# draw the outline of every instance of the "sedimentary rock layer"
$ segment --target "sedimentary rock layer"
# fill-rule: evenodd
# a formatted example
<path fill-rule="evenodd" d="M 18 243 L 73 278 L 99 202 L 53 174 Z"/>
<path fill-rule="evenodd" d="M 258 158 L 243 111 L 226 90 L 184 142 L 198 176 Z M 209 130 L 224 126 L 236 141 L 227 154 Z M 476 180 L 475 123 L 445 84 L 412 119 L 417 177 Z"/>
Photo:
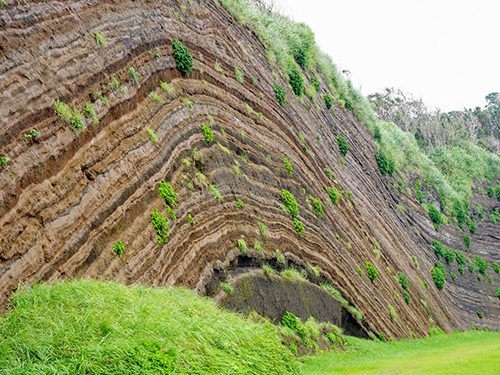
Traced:
<path fill-rule="evenodd" d="M 29 5 L 16 5 L 8 1 L 0 11 L 0 152 L 12 159 L 0 171 L 0 303 L 5 306 L 9 295 L 22 283 L 74 278 L 99 278 L 153 285 L 183 285 L 204 293 L 216 270 L 223 270 L 238 253 L 237 240 L 242 238 L 252 247 L 256 238 L 270 255 L 278 247 L 287 257 L 321 267 L 323 275 L 364 315 L 368 330 L 399 338 L 427 335 L 430 315 L 419 300 L 425 300 L 436 323 L 446 331 L 468 328 L 470 322 L 499 330 L 499 299 L 488 300 L 500 278 L 492 272 L 493 284 L 479 283 L 472 274 L 447 283 L 444 291 L 437 291 L 428 269 L 436 260 L 430 245 L 436 237 L 455 250 L 465 249 L 460 234 L 450 225 L 443 225 L 438 237 L 424 210 L 407 195 L 399 193 L 377 167 L 372 135 L 351 112 L 334 103 L 335 114 L 327 110 L 320 95 L 329 91 L 323 82 L 317 98 L 318 108 L 307 98 L 297 99 L 281 74 L 265 59 L 265 46 L 248 27 L 244 27 L 220 5 L 213 2 L 151 1 L 30 1 Z M 170 182 L 177 194 L 176 221 L 171 221 L 168 243 L 159 245 L 149 214 L 156 209 L 166 215 L 166 201 L 158 196 L 160 181 Z M 56 98 L 80 110 L 90 100 L 99 122 L 94 125 L 91 118 L 85 120 L 87 130 L 75 134 L 69 125 L 55 115 L 53 104 Z M 499 261 L 497 232 L 488 224 L 481 224 L 470 250 L 490 261 Z M 194 58 L 194 70 L 185 77 L 176 69 L 171 44 L 176 38 L 186 45 Z M 297 200 L 305 234 L 297 235 L 290 214 L 282 209 L 282 189 L 288 189 Z M 395 277 L 397 271 L 405 272 L 410 282 L 411 305 L 404 302 L 401 288 Z M 287 89 L 288 104 L 279 105 L 272 89 L 275 81 Z M 331 204 L 326 187 L 340 187 L 344 193 L 337 205 Z M 365 260 L 378 266 L 378 279 L 372 283 L 366 275 Z M 343 135 L 351 149 L 342 160 L 335 136 Z M 206 142 L 200 124 L 211 124 L 214 140 Z M 323 202 L 324 215 L 318 218 L 311 196 Z M 126 249 L 120 258 L 112 247 L 120 239 Z M 294 165 L 291 175 L 284 169 L 284 156 Z M 235 66 L 244 74 L 244 84 L 235 80 Z M 35 128 L 41 135 L 29 140 L 23 135 Z M 215 185 L 223 200 L 218 203 L 209 185 Z M 159 88 L 160 82 L 167 82 L 173 90 L 169 94 Z M 127 73 L 131 66 L 139 73 L 138 83 Z M 154 131 L 158 141 L 153 144 L 145 128 Z M 96 31 L 106 39 L 106 44 L 96 44 Z M 269 233 L 263 238 L 258 221 L 266 225 Z M 387 305 L 395 307 L 397 319 L 392 319 Z M 475 312 L 481 308 L 486 317 L 480 321 Z M 162 100 L 147 97 L 153 90 Z M 397 209 L 399 203 L 407 208 L 405 214 Z M 416 268 L 412 255 L 417 257 L 421 267 Z M 325 167 L 333 173 L 333 180 L 326 175 Z M 100 93 L 109 104 L 92 93 Z"/>

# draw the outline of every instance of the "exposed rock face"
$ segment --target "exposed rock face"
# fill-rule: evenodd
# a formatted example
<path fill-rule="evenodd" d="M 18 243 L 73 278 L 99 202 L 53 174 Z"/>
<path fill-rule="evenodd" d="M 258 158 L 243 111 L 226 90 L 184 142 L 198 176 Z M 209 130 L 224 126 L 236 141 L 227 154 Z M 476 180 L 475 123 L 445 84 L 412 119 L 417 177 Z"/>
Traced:
<path fill-rule="evenodd" d="M 499 299 L 493 296 L 495 287 L 500 286 L 500 276 L 490 271 L 494 283 L 480 282 L 468 271 L 453 283 L 448 275 L 444 291 L 437 291 L 428 268 L 437 260 L 429 244 L 436 238 L 455 250 L 464 249 L 461 233 L 444 224 L 438 235 L 424 210 L 412 198 L 400 194 L 378 170 L 372 136 L 350 112 L 335 104 L 335 116 L 318 97 L 319 111 L 306 97 L 303 104 L 287 89 L 288 104 L 280 107 L 273 92 L 273 69 L 265 59 L 265 47 L 251 30 L 241 26 L 224 8 L 209 1 L 190 4 L 179 1 L 81 1 L 30 1 L 29 6 L 6 5 L 0 12 L 0 153 L 13 159 L 0 172 L 0 304 L 5 306 L 7 297 L 22 283 L 84 277 L 112 279 L 126 283 L 140 282 L 152 285 L 183 285 L 205 293 L 212 280 L 238 255 L 237 240 L 243 237 L 250 246 L 258 239 L 266 251 L 278 248 L 290 259 L 321 266 L 323 277 L 343 292 L 345 298 L 363 312 L 368 330 L 400 339 L 426 335 L 429 328 L 428 313 L 419 301 L 425 300 L 436 323 L 446 331 L 468 328 L 471 321 L 477 326 L 500 330 Z M 160 181 L 170 182 L 177 194 L 176 220 L 170 222 L 169 243 L 160 246 L 149 215 L 156 208 L 166 216 L 165 200 L 157 195 Z M 53 102 L 57 98 L 80 109 L 91 100 L 100 123 L 86 119 L 87 130 L 76 135 L 54 112 Z M 470 250 L 489 261 L 500 261 L 498 226 L 480 222 Z M 186 45 L 194 58 L 194 70 L 186 77 L 176 69 L 171 46 L 174 37 Z M 298 236 L 289 214 L 282 209 L 282 189 L 287 189 L 296 197 L 305 234 Z M 327 167 L 345 193 L 336 206 L 330 204 L 326 187 L 337 186 L 324 172 Z M 410 282 L 411 305 L 401 298 L 402 290 L 394 275 L 404 271 Z M 342 135 L 351 147 L 342 164 L 335 135 Z M 365 260 L 378 266 L 379 277 L 373 284 L 366 275 Z M 201 130 L 201 123 L 209 124 L 212 116 L 214 141 L 207 144 Z M 318 218 L 309 195 L 323 202 L 324 215 Z M 114 76 L 127 91 L 111 90 L 109 83 Z M 42 134 L 30 142 L 22 135 L 34 128 Z M 119 258 L 112 246 L 120 239 L 126 248 Z M 224 199 L 219 204 L 207 184 L 214 184 Z M 133 65 L 140 75 L 137 85 L 127 71 Z M 235 66 L 246 75 L 242 85 L 234 77 Z M 160 81 L 169 83 L 173 91 L 168 94 L 159 89 Z M 154 89 L 164 102 L 155 102 L 146 95 Z M 96 30 L 108 41 L 105 45 L 96 46 Z M 391 319 L 387 304 L 393 305 L 398 315 L 396 322 Z M 285 169 L 283 156 L 294 165 L 291 176 Z M 260 233 L 258 219 L 268 227 L 266 238 Z M 145 128 L 154 130 L 158 143 L 152 143 Z M 91 93 L 99 91 L 110 103 L 106 104 Z M 381 258 L 376 260 L 375 244 L 380 243 Z M 483 310 L 486 319 L 479 320 L 476 310 Z M 417 270 L 411 256 L 417 256 L 420 266 Z M 404 214 L 397 209 L 398 203 L 407 207 Z M 217 61 L 225 74 L 215 71 Z M 190 224 L 186 214 L 191 214 L 195 224 Z M 276 81 L 287 88 L 282 76 Z M 359 276 L 358 265 L 365 273 Z"/>

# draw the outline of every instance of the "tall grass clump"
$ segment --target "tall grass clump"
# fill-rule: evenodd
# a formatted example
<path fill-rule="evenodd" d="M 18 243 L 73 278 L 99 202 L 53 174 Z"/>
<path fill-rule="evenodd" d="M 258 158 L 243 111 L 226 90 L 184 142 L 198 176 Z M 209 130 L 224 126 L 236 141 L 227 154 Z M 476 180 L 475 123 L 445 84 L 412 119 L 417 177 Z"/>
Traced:
<path fill-rule="evenodd" d="M 82 280 L 69 282 L 56 281 L 50 285 L 38 284 L 29 289 L 15 293 L 11 299 L 12 307 L 0 321 L 0 368 L 7 374 L 174 374 L 263 374 L 267 373 L 298 374 L 297 365 L 291 352 L 282 344 L 276 328 L 269 322 L 254 323 L 240 315 L 221 309 L 210 299 L 200 298 L 192 292 L 181 288 L 148 288 L 141 285 L 130 287 L 111 282 Z"/>

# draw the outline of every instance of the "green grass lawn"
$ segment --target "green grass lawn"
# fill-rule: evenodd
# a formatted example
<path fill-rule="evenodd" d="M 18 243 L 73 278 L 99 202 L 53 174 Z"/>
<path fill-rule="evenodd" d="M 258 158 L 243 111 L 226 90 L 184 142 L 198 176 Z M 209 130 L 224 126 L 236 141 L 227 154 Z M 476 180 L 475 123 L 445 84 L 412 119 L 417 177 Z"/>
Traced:
<path fill-rule="evenodd" d="M 351 346 L 348 352 L 342 353 L 327 353 L 303 360 L 302 372 L 306 375 L 345 374 L 445 374 L 455 375 L 460 374 L 500 374 L 500 333 L 480 332 L 465 332 L 451 335 L 444 334 L 426 339 L 410 341 L 403 341 L 391 343 L 378 343 L 349 337 L 348 340 Z"/>

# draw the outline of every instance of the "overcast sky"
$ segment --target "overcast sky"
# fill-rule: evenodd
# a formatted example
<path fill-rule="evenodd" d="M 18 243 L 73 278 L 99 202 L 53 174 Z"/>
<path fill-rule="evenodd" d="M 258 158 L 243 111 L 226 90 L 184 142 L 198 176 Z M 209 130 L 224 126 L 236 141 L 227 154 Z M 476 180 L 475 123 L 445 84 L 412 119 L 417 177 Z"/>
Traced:
<path fill-rule="evenodd" d="M 397 87 L 422 99 L 430 106 L 447 111 L 455 109 L 472 108 L 485 105 L 485 96 L 492 92 L 500 92 L 500 0 L 286 0 L 277 0 L 281 7 L 282 12 L 301 22 L 308 24 L 315 33 L 317 42 L 323 51 L 329 54 L 338 67 L 349 70 L 354 84 L 366 95 L 380 91 L 385 87 Z"/>

